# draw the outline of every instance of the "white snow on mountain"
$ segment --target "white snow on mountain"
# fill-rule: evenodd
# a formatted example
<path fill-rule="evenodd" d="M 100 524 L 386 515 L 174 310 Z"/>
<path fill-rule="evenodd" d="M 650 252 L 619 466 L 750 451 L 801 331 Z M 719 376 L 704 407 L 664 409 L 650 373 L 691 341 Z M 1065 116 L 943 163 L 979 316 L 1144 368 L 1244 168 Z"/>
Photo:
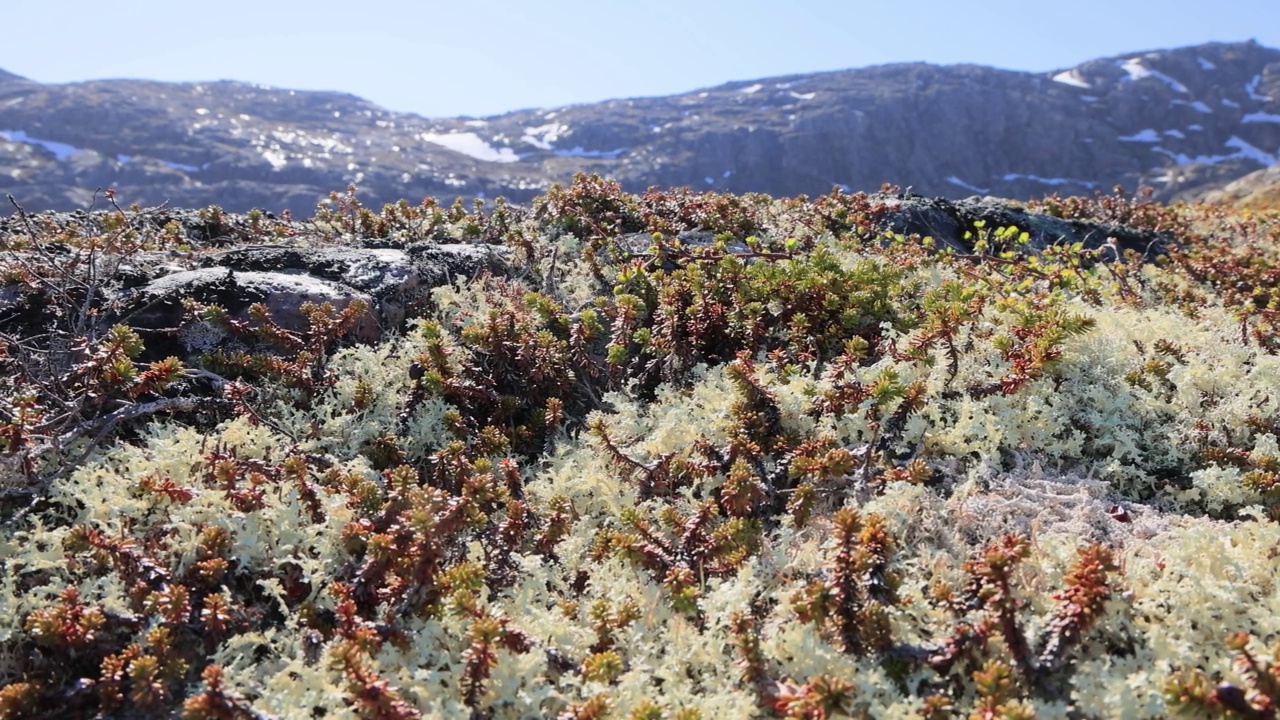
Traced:
<path fill-rule="evenodd" d="M 1234 156 L 1252 159 L 1264 165 L 1269 166 L 1277 163 L 1277 158 L 1275 154 L 1268 153 L 1233 135 L 1224 145 L 1228 147 L 1233 147 L 1238 149 Z"/>
<path fill-rule="evenodd" d="M 1071 69 L 1055 74 L 1052 78 L 1053 81 L 1074 87 L 1085 89 L 1090 89 L 1091 85 L 1080 76 L 1078 69 Z"/>
<path fill-rule="evenodd" d="M 977 187 L 962 180 L 956 176 L 953 175 L 946 178 L 946 181 L 952 184 L 975 193 L 984 194 L 988 193 L 989 189 Z"/>
<path fill-rule="evenodd" d="M 40 139 L 29 136 L 25 131 L 15 130 L 2 130 L 0 134 L 0 139 L 11 142 L 18 142 L 40 146 L 54 155 L 57 160 L 63 160 L 81 149 L 61 142 Z"/>
<path fill-rule="evenodd" d="M 579 145 L 571 149 L 557 149 L 552 151 L 554 155 L 564 157 L 598 158 L 615 159 L 625 152 L 628 148 L 619 148 L 607 151 L 591 150 L 586 150 Z"/>
<path fill-rule="evenodd" d="M 1183 105 L 1188 106 L 1204 114 L 1211 114 L 1213 111 L 1208 105 L 1201 101 L 1187 101 L 1178 99 L 1170 100 L 1170 105 Z"/>
<path fill-rule="evenodd" d="M 1204 155 L 1192 156 L 1182 153 L 1177 153 L 1158 146 L 1151 149 L 1172 159 L 1179 165 L 1206 164 L 1215 164 L 1232 159 L 1250 159 L 1266 166 L 1277 164 L 1276 154 L 1268 153 L 1245 141 L 1236 136 L 1232 136 L 1229 140 L 1224 143 L 1225 147 L 1234 148 L 1237 152 L 1221 155 Z"/>
<path fill-rule="evenodd" d="M 1156 130 L 1147 128 L 1131 136 L 1121 136 L 1117 138 L 1120 142 L 1158 142 L 1160 139 L 1160 135 Z"/>
<path fill-rule="evenodd" d="M 1065 178 L 1048 178 L 1034 175 L 1010 173 L 1001 177 L 1006 181 L 1027 180 L 1038 183 L 1052 186 L 1056 186 L 1073 184 L 1082 186 L 1091 189 L 1099 185 L 1096 182 Z"/>
<path fill-rule="evenodd" d="M 476 159 L 488 162 L 507 163 L 519 161 L 519 157 L 508 147 L 496 149 L 483 139 L 474 133 L 419 133 L 418 138 L 424 142 L 431 143 Z"/>
<path fill-rule="evenodd" d="M 526 127 L 522 136 L 521 140 L 543 150 L 552 150 L 556 141 L 563 135 L 569 134 L 569 126 L 562 123 L 553 122 L 533 127 Z"/>
<path fill-rule="evenodd" d="M 1246 92 L 1251 99 L 1264 102 L 1268 102 L 1272 99 L 1268 96 L 1260 94 L 1257 90 L 1261 80 L 1261 75 L 1256 75 L 1246 84 L 1245 88 Z"/>
<path fill-rule="evenodd" d="M 1137 57 L 1126 60 L 1118 60 L 1117 65 L 1127 73 L 1129 81 L 1138 81 L 1149 77 L 1157 79 L 1163 82 L 1176 92 L 1183 93 L 1190 93 L 1185 85 L 1164 73 L 1147 67 L 1143 63 L 1143 58 Z"/>

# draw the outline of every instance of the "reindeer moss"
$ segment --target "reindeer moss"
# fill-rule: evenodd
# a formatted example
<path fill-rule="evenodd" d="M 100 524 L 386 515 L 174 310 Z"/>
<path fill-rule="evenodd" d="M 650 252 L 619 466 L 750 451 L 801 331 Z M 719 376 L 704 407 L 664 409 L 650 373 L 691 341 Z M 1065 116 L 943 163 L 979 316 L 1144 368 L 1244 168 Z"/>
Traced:
<path fill-rule="evenodd" d="M 134 350 L 88 344 L 74 384 L 10 383 L 2 437 L 35 502 L 0 525 L 0 717 L 68 716 L 299 717 L 1167 717 L 1180 707 L 1207 715 L 1264 711 L 1279 633 L 1280 370 L 1272 307 L 1259 298 L 1276 288 L 1276 219 L 1223 217 L 1215 208 L 1155 206 L 1139 198 L 1049 199 L 1031 208 L 1172 230 L 1177 245 L 1160 260 L 1105 249 L 1023 247 L 1015 229 L 976 228 L 973 252 L 938 251 L 929 239 L 883 236 L 873 199 L 838 193 L 811 201 L 656 192 L 634 197 L 597 178 L 582 178 L 521 212 L 504 205 L 491 213 L 401 204 L 376 213 L 347 198 L 311 222 L 335 243 L 353 232 L 424 242 L 455 235 L 509 243 L 522 263 L 509 279 L 485 276 L 440 287 L 406 330 L 365 346 L 344 341 L 344 317 L 315 307 L 311 332 L 291 338 L 260 313 L 258 329 L 221 325 L 217 308 L 192 307 L 186 335 L 212 327 L 267 339 L 248 355 L 187 357 L 181 377 L 214 377 L 209 416 L 131 416 L 100 437 L 72 431 L 64 447 L 41 444 L 70 430 L 54 409 L 74 405 L 88 428 L 117 409 L 175 396 L 173 370 L 142 364 Z M 46 357 L 31 343 L 11 349 L 7 363 Z M 691 242 L 695 227 L 722 235 Z"/>

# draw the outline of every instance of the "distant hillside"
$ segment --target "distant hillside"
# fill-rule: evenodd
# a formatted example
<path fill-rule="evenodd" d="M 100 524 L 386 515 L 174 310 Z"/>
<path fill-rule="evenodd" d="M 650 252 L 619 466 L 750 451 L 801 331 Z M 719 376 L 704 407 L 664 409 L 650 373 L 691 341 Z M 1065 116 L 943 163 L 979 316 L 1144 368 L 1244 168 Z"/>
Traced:
<path fill-rule="evenodd" d="M 1205 45 L 1092 60 L 1060 72 L 1024 73 L 983 67 L 902 64 L 738 82 L 672 96 L 611 101 L 545 110 L 524 110 L 487 118 L 432 119 L 390 111 L 348 94 L 284 90 L 235 82 L 181 84 L 119 79 L 46 86 L 0 71 L 0 191 L 12 193 L 30 210 L 86 207 L 96 188 L 115 187 L 128 202 L 308 210 L 328 192 L 355 183 L 369 203 L 427 196 L 528 198 L 581 170 L 614 176 L 632 191 L 655 185 L 788 195 L 826 192 L 835 184 L 858 190 L 893 182 L 922 193 L 955 197 L 978 194 L 1018 197 L 1151 185 L 1162 199 L 1202 194 L 1276 162 L 1280 153 L 1280 51 L 1249 42 Z"/>

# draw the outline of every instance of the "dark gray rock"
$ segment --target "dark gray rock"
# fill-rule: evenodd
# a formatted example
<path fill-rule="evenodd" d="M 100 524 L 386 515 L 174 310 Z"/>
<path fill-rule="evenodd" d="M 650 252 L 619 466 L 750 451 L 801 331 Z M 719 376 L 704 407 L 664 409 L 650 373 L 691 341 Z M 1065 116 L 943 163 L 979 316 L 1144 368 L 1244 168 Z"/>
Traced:
<path fill-rule="evenodd" d="M 500 246 L 469 244 L 414 243 L 405 248 L 412 260 L 422 285 L 426 287 L 437 287 L 454 282 L 458 279 L 473 279 L 485 272 L 501 276 L 511 272 L 509 248 Z"/>
<path fill-rule="evenodd" d="M 1017 205 L 994 198 L 969 198 L 957 201 L 911 195 L 899 196 L 876 195 L 881 208 L 877 218 L 884 230 L 904 235 L 931 237 L 940 244 L 962 252 L 973 251 L 974 238 L 965 239 L 967 231 L 975 236 L 981 232 L 976 224 L 981 221 L 983 229 L 993 231 L 1003 227 L 1015 227 L 1029 234 L 1028 247 L 1035 252 L 1052 246 L 1080 243 L 1087 249 L 1095 249 L 1108 244 L 1113 240 L 1119 251 L 1134 250 L 1146 259 L 1163 254 L 1172 238 L 1158 233 L 1127 226 L 1076 220 L 1068 220 L 1030 211 Z"/>
<path fill-rule="evenodd" d="M 247 320 L 249 307 L 259 302 L 265 304 L 277 326 L 295 333 L 305 334 L 310 324 L 301 310 L 302 303 L 327 303 L 340 310 L 357 300 L 363 301 L 368 308 L 353 331 L 357 339 L 368 342 L 376 341 L 383 333 L 373 298 L 348 286 L 308 275 L 250 271 L 237 272 L 228 268 L 202 268 L 170 274 L 157 279 L 118 298 L 115 304 L 120 308 L 116 320 L 141 330 L 164 331 L 182 326 L 185 312 L 182 304 L 185 299 L 223 306 L 234 319 Z M 179 339 L 186 356 L 214 349 L 226 340 L 221 330 L 203 323 L 185 327 Z"/>
<path fill-rule="evenodd" d="M 478 245 L 456 244 L 435 245 L 426 243 L 411 245 L 406 249 L 390 248 L 358 248 L 335 246 L 306 245 L 242 247 L 205 257 L 200 264 L 206 268 L 226 268 L 241 272 L 256 272 L 304 276 L 326 280 L 366 294 L 373 299 L 383 328 L 400 328 L 405 320 L 406 309 L 410 304 L 424 301 L 430 289 L 448 283 L 459 277 L 470 279 L 485 271 L 500 275 L 506 272 L 506 248 Z"/>
<path fill-rule="evenodd" d="M 396 249 L 355 249 L 339 247 L 259 245 L 239 248 L 206 256 L 201 261 L 201 267 L 223 267 L 241 271 L 303 273 L 341 283 L 372 295 L 409 289 L 418 286 L 419 279 L 407 253 Z"/>

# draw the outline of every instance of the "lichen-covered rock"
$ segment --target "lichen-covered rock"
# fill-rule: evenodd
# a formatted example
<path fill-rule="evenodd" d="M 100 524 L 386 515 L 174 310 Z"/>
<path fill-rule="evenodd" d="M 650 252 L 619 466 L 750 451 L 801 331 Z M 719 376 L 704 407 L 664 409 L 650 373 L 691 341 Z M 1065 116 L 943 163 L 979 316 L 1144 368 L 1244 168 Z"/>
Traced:
<path fill-rule="evenodd" d="M 327 303 L 340 310 L 357 300 L 364 301 L 369 309 L 356 325 L 355 334 L 358 339 L 372 343 L 382 336 L 383 328 L 374 310 L 373 298 L 368 294 L 329 280 L 308 275 L 276 272 L 238 271 L 227 268 L 203 268 L 165 275 L 120 298 L 118 320 L 136 328 L 157 331 L 178 328 L 184 320 L 183 300 L 190 299 L 201 303 L 223 306 L 234 319 L 247 319 L 250 305 L 264 303 L 278 327 L 297 333 L 306 333 L 310 323 L 300 309 L 303 303 Z M 216 343 L 211 335 L 201 335 L 200 339 L 184 338 L 184 349 L 187 353 L 210 350 Z"/>
<path fill-rule="evenodd" d="M 407 254 L 403 250 L 349 248 L 336 246 L 276 245 L 257 245 L 237 248 L 202 257 L 201 267 L 208 268 L 222 267 L 242 272 L 249 271 L 291 274 L 306 274 L 345 285 L 372 295 L 411 289 L 418 285 L 419 280 Z"/>
<path fill-rule="evenodd" d="M 990 197 L 973 197 L 957 201 L 907 194 L 872 196 L 882 204 L 878 220 L 887 231 L 905 235 L 915 234 L 924 237 L 931 237 L 940 244 L 962 252 L 971 252 L 982 227 L 988 232 L 1007 227 L 1015 227 L 1029 234 L 1029 249 L 1040 250 L 1056 245 L 1071 245 L 1078 242 L 1086 249 L 1095 249 L 1110 244 L 1112 240 L 1120 251 L 1133 250 L 1148 259 L 1163 253 L 1172 239 L 1170 235 L 1123 225 L 1080 220 L 1070 220 L 1028 210 L 1012 202 Z"/>
<path fill-rule="evenodd" d="M 485 271 L 500 274 L 506 273 L 505 248 L 470 244 L 434 244 L 420 243 L 398 248 L 324 246 L 319 244 L 278 246 L 274 245 L 241 247 L 205 257 L 201 262 L 202 267 L 310 276 L 345 286 L 370 296 L 375 303 L 383 329 L 401 328 L 406 316 L 406 307 L 415 302 L 422 302 L 431 288 L 460 279 L 470 279 Z"/>

